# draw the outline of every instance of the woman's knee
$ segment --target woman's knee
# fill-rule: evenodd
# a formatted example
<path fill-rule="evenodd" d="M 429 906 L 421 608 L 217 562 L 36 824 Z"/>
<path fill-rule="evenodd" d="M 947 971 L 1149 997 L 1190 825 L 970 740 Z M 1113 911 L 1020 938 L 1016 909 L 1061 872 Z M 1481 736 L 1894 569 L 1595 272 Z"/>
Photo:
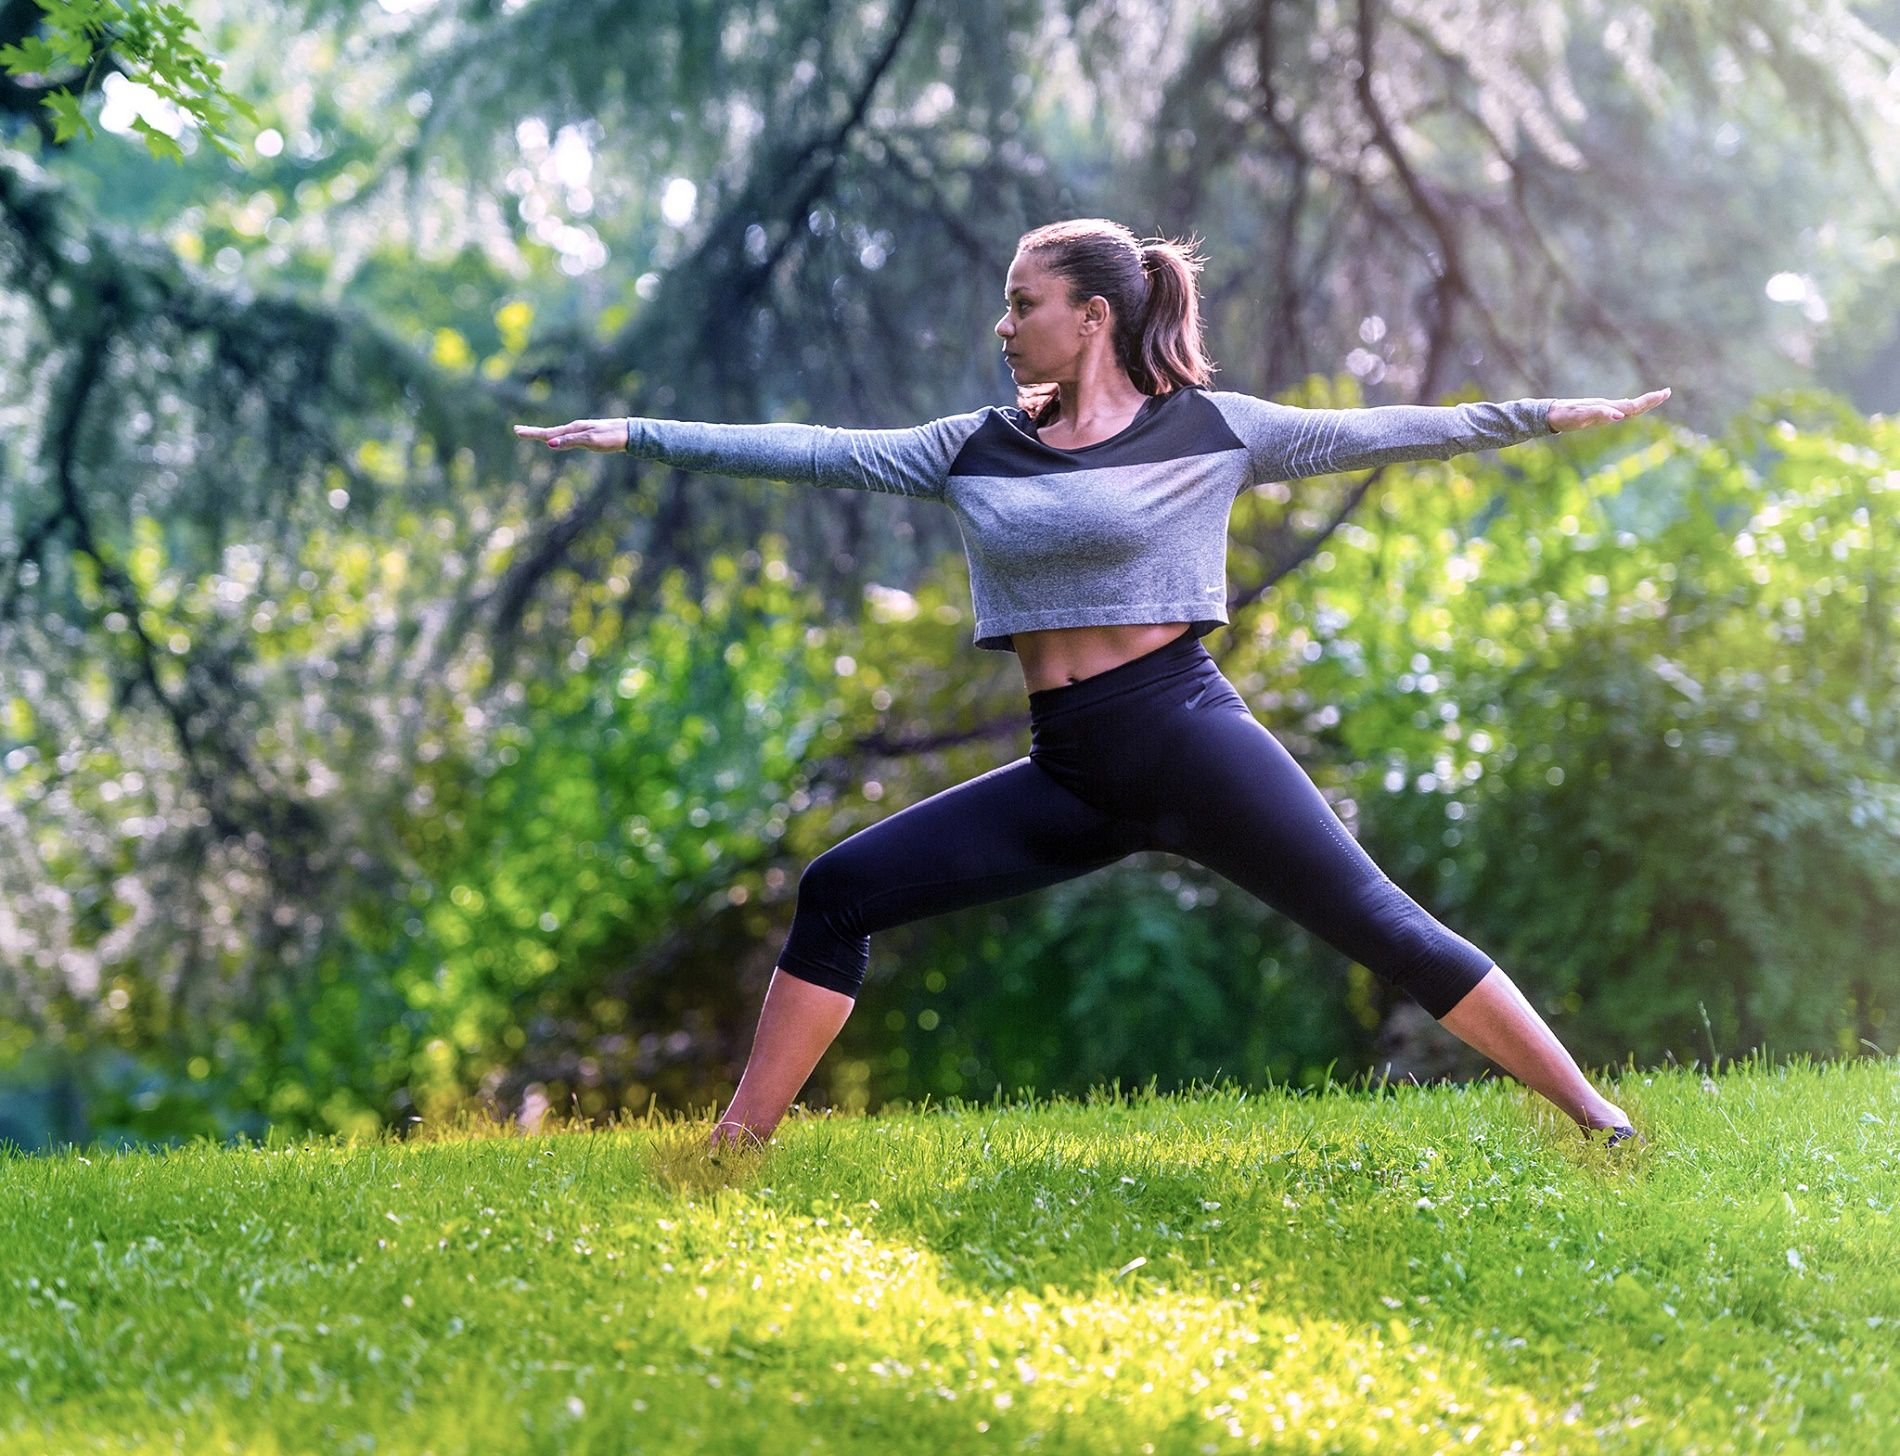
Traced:
<path fill-rule="evenodd" d="M 844 912 L 855 903 L 865 883 L 865 874 L 860 855 L 847 847 L 848 841 L 821 853 L 809 861 L 799 878 L 797 886 L 797 901 L 800 908 L 810 911 L 834 914 Z"/>
<path fill-rule="evenodd" d="M 1368 900 L 1368 915 L 1375 928 L 1376 961 L 1366 961 L 1368 969 L 1409 994 L 1436 1017 L 1452 1007 L 1489 968 L 1490 957 L 1434 917 L 1388 878 L 1366 882 L 1361 892 Z"/>
<path fill-rule="evenodd" d="M 855 997 L 862 983 L 868 963 L 869 937 L 863 921 L 859 876 L 852 870 L 851 855 L 839 855 L 834 847 L 811 860 L 799 877 L 792 923 L 779 957 L 779 968 L 792 975 Z"/>

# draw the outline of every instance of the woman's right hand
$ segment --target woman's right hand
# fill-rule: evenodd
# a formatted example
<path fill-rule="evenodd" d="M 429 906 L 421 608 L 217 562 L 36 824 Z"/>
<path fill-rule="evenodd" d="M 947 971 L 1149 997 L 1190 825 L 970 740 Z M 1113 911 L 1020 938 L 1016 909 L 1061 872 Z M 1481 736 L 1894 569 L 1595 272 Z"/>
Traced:
<path fill-rule="evenodd" d="M 578 447 L 598 452 L 624 452 L 627 446 L 629 425 L 625 416 L 613 419 L 577 420 L 551 428 L 517 424 L 513 427 L 518 438 L 545 441 L 551 448 L 562 449 Z"/>
<path fill-rule="evenodd" d="M 1554 400 L 1549 407 L 1547 421 L 1551 433 L 1567 432 L 1621 420 L 1654 408 L 1670 397 L 1672 388 L 1663 387 L 1633 398 L 1611 399 L 1598 397 Z"/>

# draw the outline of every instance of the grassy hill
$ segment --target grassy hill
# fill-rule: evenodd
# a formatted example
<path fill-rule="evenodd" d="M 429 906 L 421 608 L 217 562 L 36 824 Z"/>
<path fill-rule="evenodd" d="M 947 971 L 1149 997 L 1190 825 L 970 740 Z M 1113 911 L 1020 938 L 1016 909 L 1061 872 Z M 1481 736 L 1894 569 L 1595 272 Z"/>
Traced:
<path fill-rule="evenodd" d="M 968 1105 L 866 1118 L 794 1117 L 765 1151 L 704 1153 L 710 1119 L 631 1121 L 609 1131 L 484 1135 L 473 1123 L 393 1141 L 0 1158 L 0 1452 L 954 1452 L 1892 1451 L 1900 1427 L 1899 1061 L 1813 1062 L 1621 1073 L 1604 1086 L 1649 1140 L 1607 1152 L 1518 1084 L 1094 1096 L 1082 1103 Z"/>

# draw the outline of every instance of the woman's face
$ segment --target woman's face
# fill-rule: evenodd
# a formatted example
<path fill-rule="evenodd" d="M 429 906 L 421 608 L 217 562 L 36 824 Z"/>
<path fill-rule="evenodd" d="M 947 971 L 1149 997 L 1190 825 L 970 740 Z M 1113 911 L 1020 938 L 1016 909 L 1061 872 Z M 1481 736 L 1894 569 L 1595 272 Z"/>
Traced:
<path fill-rule="evenodd" d="M 1030 255 L 1017 254 L 1005 281 L 1006 309 L 995 330 L 1003 344 L 1006 359 L 1020 386 L 1076 377 L 1086 341 L 1082 330 L 1086 309 L 1068 305 L 1065 284 Z"/>

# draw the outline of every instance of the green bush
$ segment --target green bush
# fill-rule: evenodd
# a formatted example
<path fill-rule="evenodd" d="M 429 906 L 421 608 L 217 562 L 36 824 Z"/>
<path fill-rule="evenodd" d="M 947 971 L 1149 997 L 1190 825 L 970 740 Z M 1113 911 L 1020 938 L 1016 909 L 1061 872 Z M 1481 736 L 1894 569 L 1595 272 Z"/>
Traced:
<path fill-rule="evenodd" d="M 1540 452 L 1515 450 L 1475 477 L 1449 463 L 1385 491 L 1375 529 L 1347 528 L 1281 595 L 1284 622 L 1261 658 L 1300 673 L 1299 702 L 1352 799 L 1372 853 L 1547 1002 L 1575 1014 L 1564 1037 L 1589 1062 L 1748 1050 L 1854 1052 L 1865 1038 L 1889 1037 L 1900 976 L 1884 931 L 1900 908 L 1900 655 L 1895 651 L 1900 555 L 1889 542 L 1900 484 L 1890 465 L 1900 441 L 1890 421 L 1862 421 L 1824 395 L 1766 399 L 1718 443 L 1685 438 L 1661 420 Z"/>

